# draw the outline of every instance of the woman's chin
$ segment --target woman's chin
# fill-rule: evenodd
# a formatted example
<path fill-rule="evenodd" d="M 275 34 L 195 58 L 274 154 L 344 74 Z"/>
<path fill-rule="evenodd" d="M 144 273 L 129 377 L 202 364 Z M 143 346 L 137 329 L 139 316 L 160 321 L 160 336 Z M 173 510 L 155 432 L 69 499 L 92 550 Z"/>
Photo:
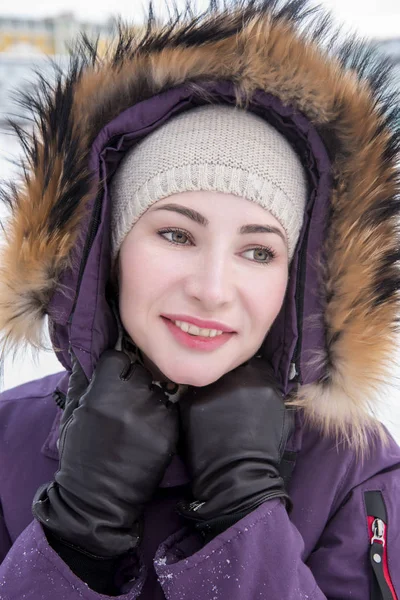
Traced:
<path fill-rule="evenodd" d="M 180 369 L 178 370 L 173 369 L 169 370 L 165 369 L 164 372 L 170 380 L 180 385 L 188 385 L 196 387 L 203 387 L 209 385 L 223 376 L 224 372 L 212 373 L 186 372 L 182 372 Z"/>
<path fill-rule="evenodd" d="M 188 385 L 196 387 L 203 387 L 211 384 L 218 380 L 226 374 L 247 360 L 246 357 L 241 356 L 232 361 L 224 361 L 223 364 L 214 364 L 217 362 L 204 361 L 203 365 L 201 360 L 191 364 L 189 360 L 185 364 L 181 361 L 164 361 L 160 360 L 155 363 L 160 371 L 165 375 L 168 380 L 180 385 Z"/>
<path fill-rule="evenodd" d="M 226 371 L 219 369 L 216 371 L 210 371 L 210 369 L 200 369 L 194 365 L 189 370 L 187 367 L 183 369 L 181 364 L 174 362 L 171 365 L 171 361 L 156 360 L 160 357 L 155 356 L 149 357 L 149 355 L 141 351 L 141 354 L 145 365 L 156 380 L 167 382 L 172 382 L 181 385 L 189 385 L 197 387 L 203 387 L 212 383 L 221 377 Z"/>
<path fill-rule="evenodd" d="M 180 385 L 189 385 L 195 387 L 203 387 L 211 384 L 216 381 L 221 377 L 222 377 L 222 373 L 220 376 L 212 377 L 214 378 L 206 377 L 208 378 L 194 377 L 185 377 L 180 380 L 182 381 L 178 381 L 176 382 Z"/>

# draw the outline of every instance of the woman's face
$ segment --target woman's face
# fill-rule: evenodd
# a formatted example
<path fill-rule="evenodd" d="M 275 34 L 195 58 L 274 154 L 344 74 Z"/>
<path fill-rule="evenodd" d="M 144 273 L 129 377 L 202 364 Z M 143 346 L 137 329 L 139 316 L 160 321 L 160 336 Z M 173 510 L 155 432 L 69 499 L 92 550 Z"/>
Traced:
<path fill-rule="evenodd" d="M 216 192 L 197 191 L 180 193 L 157 202 L 140 218 L 123 242 L 120 253 L 120 314 L 123 325 L 134 342 L 165 376 L 176 383 L 202 386 L 212 383 L 256 354 L 282 305 L 288 278 L 288 252 L 284 229 L 272 215 L 255 203 L 233 195 Z"/>

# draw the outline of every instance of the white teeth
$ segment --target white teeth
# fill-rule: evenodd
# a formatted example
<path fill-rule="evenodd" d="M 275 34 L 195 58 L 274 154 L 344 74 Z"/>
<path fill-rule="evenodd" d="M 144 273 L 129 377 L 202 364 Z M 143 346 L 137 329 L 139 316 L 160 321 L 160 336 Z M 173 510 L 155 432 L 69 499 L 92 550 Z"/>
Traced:
<path fill-rule="evenodd" d="M 195 325 L 180 321 L 174 321 L 175 325 L 185 332 L 195 336 L 210 337 L 215 337 L 221 335 L 223 332 L 219 330 L 212 329 L 200 328 Z"/>
<path fill-rule="evenodd" d="M 188 333 L 190 333 L 192 335 L 203 335 L 205 334 L 200 332 L 204 331 L 198 327 L 194 325 L 190 324 L 188 328 Z"/>
<path fill-rule="evenodd" d="M 184 322 L 179 325 L 181 329 L 185 332 L 188 332 L 189 328 L 189 324 Z"/>

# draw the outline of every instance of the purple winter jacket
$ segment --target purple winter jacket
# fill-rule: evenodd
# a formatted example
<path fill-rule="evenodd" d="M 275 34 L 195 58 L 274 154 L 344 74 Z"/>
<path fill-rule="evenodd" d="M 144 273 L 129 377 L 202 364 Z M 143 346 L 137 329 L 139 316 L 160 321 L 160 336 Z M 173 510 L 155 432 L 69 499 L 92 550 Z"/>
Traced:
<path fill-rule="evenodd" d="M 267 502 L 202 548 L 200 539 L 185 528 L 174 508 L 189 480 L 179 456 L 173 460 L 154 499 L 147 508 L 141 557 L 121 567 L 121 580 L 132 579 L 121 591 L 121 597 L 131 600 L 180 600 L 185 597 L 196 600 L 311 599 L 367 600 L 371 595 L 372 569 L 369 559 L 370 542 L 365 497 L 367 491 L 382 491 L 388 515 L 387 551 L 391 580 L 398 595 L 400 588 L 400 513 L 399 509 L 400 487 L 400 449 L 393 440 L 385 450 L 379 445 L 372 458 L 362 465 L 353 452 L 337 446 L 334 441 L 322 438 L 317 431 L 307 428 L 298 417 L 295 431 L 287 449 L 299 453 L 288 489 L 294 506 L 290 519 L 279 500 Z M 33 496 L 39 485 L 51 480 L 57 467 L 58 424 L 61 412 L 52 396 L 61 375 L 53 375 L 2 394 L 0 407 L 2 506 L 2 519 L 0 529 L 0 599 L 5 600 L 72 600 L 80 598 L 95 600 L 108 597 L 92 591 L 72 573 L 48 544 L 41 526 L 32 519 L 31 506 Z"/>
<path fill-rule="evenodd" d="M 295 430 L 286 447 L 287 487 L 294 506 L 290 515 L 278 500 L 268 501 L 204 546 L 200 537 L 187 528 L 174 508 L 191 484 L 183 457 L 175 456 L 154 498 L 146 508 L 141 548 L 121 562 L 115 576 L 123 598 L 146 600 L 256 600 L 363 600 L 400 599 L 400 448 L 371 415 L 381 385 L 387 380 L 394 351 L 398 304 L 398 195 L 400 190 L 396 154 L 400 139 L 393 102 L 382 75 L 388 68 L 370 49 L 348 44 L 340 50 L 332 41 L 330 55 L 325 51 L 318 32 L 327 31 L 318 20 L 304 28 L 306 0 L 279 5 L 268 1 L 259 9 L 252 3 L 179 23 L 160 34 L 154 21 L 139 41 L 127 29 L 104 60 L 88 43 L 77 50 L 67 74 L 56 74 L 57 84 L 44 82 L 25 99 L 35 113 L 35 138 L 20 133 L 27 152 L 25 181 L 4 195 L 12 210 L 0 259 L 0 329 L 5 350 L 23 341 L 38 343 L 44 315 L 48 315 L 52 343 L 64 371 L 8 391 L 0 395 L 0 554 L 0 600 L 106 599 L 78 579 L 49 545 L 39 523 L 32 519 L 31 503 L 38 486 L 53 479 L 58 463 L 59 404 L 68 387 L 71 348 L 90 379 L 101 352 L 116 345 L 118 329 L 110 295 L 110 180 L 128 148 L 174 115 L 207 102 L 244 106 L 270 121 L 295 147 L 308 174 L 309 198 L 302 231 L 292 264 L 285 302 L 261 349 L 286 396 L 298 406 Z"/>

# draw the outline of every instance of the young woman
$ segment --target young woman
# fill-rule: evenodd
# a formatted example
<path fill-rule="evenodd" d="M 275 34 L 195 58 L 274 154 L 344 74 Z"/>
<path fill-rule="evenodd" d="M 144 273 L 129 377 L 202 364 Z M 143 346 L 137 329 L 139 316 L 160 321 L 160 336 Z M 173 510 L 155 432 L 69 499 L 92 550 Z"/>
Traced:
<path fill-rule="evenodd" d="M 1 458 L 0 591 L 1 599 L 63 600 L 120 597 L 129 600 L 295 599 L 394 600 L 400 595 L 400 449 L 372 413 L 390 373 L 398 311 L 399 122 L 386 77 L 390 68 L 371 51 L 354 42 L 338 47 L 334 36 L 328 41 L 327 20 L 309 12 L 306 2 L 267 2 L 183 18 L 160 29 L 152 23 L 140 41 L 124 30 L 111 54 L 101 59 L 88 44 L 73 58 L 69 72 L 54 84 L 42 82 L 24 101 L 34 108 L 36 128 L 32 138 L 20 133 L 26 152 L 24 181 L 4 195 L 11 207 L 1 259 L 0 318 L 5 349 L 27 341 L 39 345 L 43 317 L 48 314 L 52 344 L 65 371 L 3 393 L 0 403 Z"/>

